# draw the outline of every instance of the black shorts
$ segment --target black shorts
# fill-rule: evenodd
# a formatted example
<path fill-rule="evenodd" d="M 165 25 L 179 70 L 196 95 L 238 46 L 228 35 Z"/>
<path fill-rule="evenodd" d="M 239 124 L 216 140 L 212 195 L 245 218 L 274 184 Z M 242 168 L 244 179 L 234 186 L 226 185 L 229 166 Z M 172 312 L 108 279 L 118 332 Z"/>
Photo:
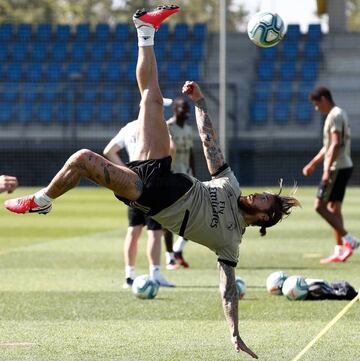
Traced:
<path fill-rule="evenodd" d="M 317 198 L 325 202 L 333 202 L 337 201 L 341 202 L 343 201 L 347 184 L 352 174 L 353 168 L 346 168 L 333 171 L 330 172 L 330 181 L 325 185 L 322 181 L 319 185 L 317 193 Z"/>
<path fill-rule="evenodd" d="M 133 208 L 129 207 L 128 210 L 128 220 L 129 226 L 137 226 L 141 225 L 143 226 L 147 226 L 147 229 L 153 231 L 162 229 L 162 227 L 159 223 L 154 220 L 149 216 L 144 214 L 143 212 L 138 209 Z"/>
<path fill-rule="evenodd" d="M 192 187 L 193 182 L 186 174 L 178 173 L 173 173 L 171 170 L 171 164 L 172 160 L 170 156 L 156 160 L 134 161 L 127 164 L 127 166 L 135 172 L 139 176 L 143 183 L 143 191 L 140 197 L 135 201 L 130 201 L 120 196 L 116 195 L 115 196 L 129 206 L 140 210 L 147 215 L 154 215 L 173 204 L 187 192 Z"/>

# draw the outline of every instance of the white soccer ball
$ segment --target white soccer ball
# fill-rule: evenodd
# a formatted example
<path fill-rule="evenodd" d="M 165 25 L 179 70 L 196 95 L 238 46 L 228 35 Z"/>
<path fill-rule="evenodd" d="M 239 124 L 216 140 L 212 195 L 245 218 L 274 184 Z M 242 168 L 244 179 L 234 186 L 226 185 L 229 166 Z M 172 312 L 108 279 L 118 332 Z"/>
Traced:
<path fill-rule="evenodd" d="M 266 283 L 266 288 L 269 293 L 277 295 L 281 295 L 282 293 L 282 289 L 284 281 L 288 278 L 288 274 L 282 271 L 272 272 L 267 278 Z"/>
<path fill-rule="evenodd" d="M 132 290 L 136 297 L 140 298 L 141 299 L 151 299 L 155 298 L 158 292 L 159 287 L 158 283 L 151 279 L 149 275 L 142 275 L 137 277 L 136 277 L 134 281 L 132 286 Z"/>
<path fill-rule="evenodd" d="M 263 47 L 270 47 L 274 46 L 280 42 L 283 38 L 286 32 L 284 22 L 278 14 L 274 14 L 270 12 L 262 12 L 254 15 L 250 20 L 248 24 L 247 29 L 248 35 L 251 41 L 258 46 Z"/>
<path fill-rule="evenodd" d="M 246 285 L 244 280 L 240 277 L 236 277 L 235 282 L 236 282 L 236 286 L 237 290 L 238 298 L 241 299 L 243 298 L 246 292 Z"/>
<path fill-rule="evenodd" d="M 304 278 L 304 277 L 297 275 L 287 278 L 285 281 L 282 288 L 282 292 L 284 296 L 291 300 L 302 300 L 306 298 L 308 294 L 308 286 Z"/>

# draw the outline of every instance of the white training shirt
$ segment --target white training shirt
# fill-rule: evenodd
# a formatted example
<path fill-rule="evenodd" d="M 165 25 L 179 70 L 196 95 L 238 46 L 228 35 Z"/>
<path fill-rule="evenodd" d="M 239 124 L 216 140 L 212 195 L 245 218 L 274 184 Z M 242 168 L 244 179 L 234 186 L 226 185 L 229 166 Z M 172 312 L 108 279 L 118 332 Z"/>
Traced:
<path fill-rule="evenodd" d="M 135 152 L 136 148 L 136 138 L 138 126 L 138 124 L 137 119 L 126 124 L 110 142 L 111 145 L 116 144 L 122 149 L 125 148 L 129 156 L 129 160 L 130 162 L 136 160 L 134 157 Z"/>

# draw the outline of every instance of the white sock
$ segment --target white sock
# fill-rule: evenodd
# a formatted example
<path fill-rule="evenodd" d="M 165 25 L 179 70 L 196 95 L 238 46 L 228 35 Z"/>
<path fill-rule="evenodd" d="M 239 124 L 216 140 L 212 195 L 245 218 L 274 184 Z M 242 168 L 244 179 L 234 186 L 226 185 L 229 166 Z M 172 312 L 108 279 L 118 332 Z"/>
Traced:
<path fill-rule="evenodd" d="M 172 252 L 167 252 L 165 253 L 166 259 L 166 264 L 168 264 L 172 261 L 175 260 L 174 255 L 174 253 Z"/>
<path fill-rule="evenodd" d="M 184 237 L 179 237 L 175 243 L 174 243 L 173 247 L 173 251 L 176 252 L 182 252 L 187 242 L 188 241 L 183 238 Z"/>
<path fill-rule="evenodd" d="M 36 204 L 40 206 L 41 207 L 46 206 L 51 204 L 53 199 L 46 195 L 45 191 L 45 187 L 33 195 L 35 196 L 35 200 Z"/>
<path fill-rule="evenodd" d="M 150 265 L 149 268 L 150 277 L 153 278 L 159 273 L 160 273 L 160 265 Z"/>
<path fill-rule="evenodd" d="M 126 266 L 125 269 L 125 278 L 128 278 L 135 279 L 135 267 L 131 266 Z"/>
<path fill-rule="evenodd" d="M 342 240 L 347 243 L 350 244 L 353 249 L 357 248 L 359 244 L 359 242 L 354 236 L 349 233 L 346 234 L 346 235 L 342 237 Z"/>
<path fill-rule="evenodd" d="M 141 26 L 137 28 L 138 42 L 138 46 L 140 47 L 149 46 L 153 46 L 154 44 L 154 40 L 155 28 L 151 26 L 148 26 L 144 25 L 146 26 Z"/>

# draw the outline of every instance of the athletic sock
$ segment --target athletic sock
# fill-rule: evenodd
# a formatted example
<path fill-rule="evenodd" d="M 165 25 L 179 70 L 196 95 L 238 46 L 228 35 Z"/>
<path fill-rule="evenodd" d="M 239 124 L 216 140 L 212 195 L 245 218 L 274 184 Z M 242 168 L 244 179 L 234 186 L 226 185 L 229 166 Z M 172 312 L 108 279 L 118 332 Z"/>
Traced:
<path fill-rule="evenodd" d="M 125 266 L 125 278 L 130 278 L 134 280 L 135 278 L 135 267 L 131 266 Z"/>
<path fill-rule="evenodd" d="M 166 260 L 166 264 L 168 264 L 172 261 L 175 261 L 174 253 L 172 252 L 166 252 L 165 254 Z"/>
<path fill-rule="evenodd" d="M 45 189 L 46 188 L 42 189 L 36 193 L 35 192 L 34 198 L 37 205 L 41 207 L 46 206 L 51 204 L 53 199 L 46 195 L 45 190 Z"/>
<path fill-rule="evenodd" d="M 179 237 L 175 243 L 174 243 L 173 247 L 173 251 L 176 252 L 182 252 L 187 242 L 187 240 L 182 237 Z"/>
<path fill-rule="evenodd" d="M 138 45 L 139 47 L 152 46 L 154 45 L 154 40 L 155 28 L 150 25 L 144 25 L 137 28 L 138 41 Z"/>
<path fill-rule="evenodd" d="M 160 272 L 160 265 L 150 265 L 149 268 L 150 277 L 153 278 Z"/>
<path fill-rule="evenodd" d="M 355 249 L 359 247 L 359 240 L 349 233 L 346 234 L 346 235 L 342 237 L 342 240 L 347 243 L 351 245 L 352 248 Z"/>

